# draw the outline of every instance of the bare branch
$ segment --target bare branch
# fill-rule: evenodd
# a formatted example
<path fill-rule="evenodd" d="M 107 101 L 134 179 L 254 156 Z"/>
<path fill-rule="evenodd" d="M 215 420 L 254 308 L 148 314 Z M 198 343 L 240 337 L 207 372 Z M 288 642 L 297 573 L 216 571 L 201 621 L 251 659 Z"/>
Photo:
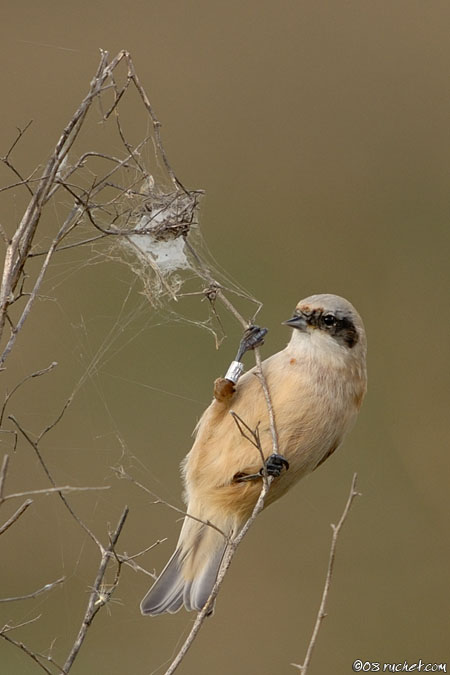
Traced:
<path fill-rule="evenodd" d="M 121 467 L 112 467 L 118 478 L 124 479 L 128 480 L 154 498 L 155 500 L 152 504 L 158 504 L 160 503 L 175 511 L 184 517 L 188 517 L 194 520 L 210 527 L 214 529 L 226 539 L 228 539 L 227 535 L 219 528 L 209 521 L 205 521 L 197 517 L 192 515 L 181 509 L 173 505 L 161 498 L 145 486 L 125 472 L 124 468 L 120 466 Z"/>
<path fill-rule="evenodd" d="M 10 526 L 14 524 L 27 509 L 33 502 L 32 500 L 28 499 L 18 508 L 15 512 L 0 528 L 0 535 L 2 535 Z"/>
<path fill-rule="evenodd" d="M 301 672 L 301 675 L 306 675 L 310 662 L 313 650 L 315 646 L 322 621 L 326 616 L 325 612 L 331 581 L 335 557 L 335 553 L 337 541 L 340 531 L 347 517 L 353 502 L 356 497 L 362 495 L 356 489 L 357 473 L 354 473 L 350 491 L 344 510 L 337 525 L 331 524 L 333 532 L 330 550 L 328 565 L 323 592 L 319 609 L 313 631 L 307 650 L 303 664 L 291 664 Z"/>
<path fill-rule="evenodd" d="M 0 160 L 20 179 L 22 186 L 23 184 L 33 197 L 33 192 L 30 187 L 27 180 L 24 179 L 20 173 L 11 162 L 9 158 L 13 151 L 15 147 L 21 139 L 32 123 L 31 119 L 23 129 L 17 128 L 18 134 L 16 138 L 13 142 L 8 151 L 6 155 L 0 158 Z"/>
<path fill-rule="evenodd" d="M 57 362 L 52 362 L 48 367 L 32 373 L 23 378 L 18 384 L 14 386 L 12 390 L 6 394 L 2 408 L 0 412 L 0 427 L 3 422 L 3 419 L 6 407 L 11 398 L 18 389 L 25 383 L 29 380 L 33 378 L 39 377 L 50 372 L 52 370 L 58 365 Z M 1 491 L 0 494 L 1 497 Z"/>
<path fill-rule="evenodd" d="M 64 582 L 66 577 L 61 577 L 55 581 L 47 584 L 33 592 L 24 595 L 6 598 L 0 598 L 0 602 L 10 602 L 34 598 L 43 593 L 47 592 L 51 590 L 56 586 Z"/>
<path fill-rule="evenodd" d="M 43 671 L 49 675 L 53 675 L 51 671 L 39 660 L 39 655 L 26 646 L 23 642 L 16 641 L 8 635 L 0 631 L 0 637 L 4 639 L 17 647 L 31 658 Z"/>
<path fill-rule="evenodd" d="M 2 466 L 0 470 L 0 503 L 3 499 L 3 494 L 6 477 L 9 461 L 9 457 L 6 453 L 3 458 Z"/>
<path fill-rule="evenodd" d="M 27 620 L 19 624 L 13 625 L 5 624 L 0 630 L 0 634 L 2 634 L 21 628 L 37 621 L 41 618 L 41 614 L 37 616 Z"/>
<path fill-rule="evenodd" d="M 259 347 L 254 348 L 255 353 L 257 376 L 261 384 L 266 402 L 269 418 L 269 422 L 272 438 L 273 454 L 279 454 L 279 450 L 278 435 L 275 420 L 275 416 L 270 393 L 265 376 L 263 372 Z"/>
<path fill-rule="evenodd" d="M 79 487 L 75 486 L 70 486 L 66 485 L 61 487 L 57 486 L 51 488 L 47 488 L 32 490 L 25 491 L 17 493 L 13 493 L 8 495 L 3 498 L 3 501 L 6 501 L 10 499 L 32 495 L 58 493 L 84 492 L 91 491 L 97 491 L 108 490 L 112 486 L 83 486 Z"/>
<path fill-rule="evenodd" d="M 76 639 L 74 643 L 63 667 L 63 673 L 66 675 L 70 670 L 81 648 L 89 628 L 96 615 L 100 610 L 110 599 L 118 583 L 120 574 L 121 562 L 116 555 L 114 549 L 122 530 L 129 512 L 128 507 L 125 507 L 114 532 L 110 536 L 110 542 L 108 546 L 102 549 L 101 560 L 88 602 L 84 617 Z M 117 570 L 115 579 L 108 591 L 102 590 L 103 580 L 109 563 L 112 557 L 117 561 Z"/>
<path fill-rule="evenodd" d="M 143 573 L 150 577 L 154 580 L 156 580 L 157 576 L 154 570 L 152 573 L 136 563 L 135 559 L 140 556 L 151 550 L 160 544 L 166 541 L 168 539 L 164 538 L 165 539 L 158 540 L 151 545 L 145 549 L 134 555 L 130 556 L 125 552 L 121 555 L 117 554 L 117 556 L 121 563 L 128 565 L 132 569 Z"/>
<path fill-rule="evenodd" d="M 33 441 L 27 432 L 22 428 L 20 424 L 14 416 L 10 415 L 9 417 L 17 427 L 20 432 L 31 446 L 35 452 L 42 467 L 50 482 L 63 502 L 65 506 L 73 518 L 94 542 L 101 551 L 103 551 L 103 547 L 101 543 L 95 535 L 74 511 L 64 495 L 57 487 L 55 482 L 48 468 L 43 459 L 37 443 Z"/>
<path fill-rule="evenodd" d="M 0 637 L 21 650 L 35 662 L 48 675 L 53 675 L 51 671 L 39 660 L 39 655 L 34 652 L 23 643 L 15 640 L 7 634 L 12 631 L 28 625 L 40 619 L 41 615 L 39 615 L 18 625 L 11 626 L 7 624 L 0 630 Z"/>

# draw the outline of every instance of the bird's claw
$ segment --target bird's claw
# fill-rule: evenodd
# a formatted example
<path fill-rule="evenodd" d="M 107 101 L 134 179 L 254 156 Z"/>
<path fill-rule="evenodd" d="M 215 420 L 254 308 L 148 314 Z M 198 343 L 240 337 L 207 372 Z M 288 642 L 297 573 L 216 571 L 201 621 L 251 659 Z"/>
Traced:
<path fill-rule="evenodd" d="M 236 361 L 241 361 L 244 354 L 248 351 L 260 346 L 264 343 L 264 338 L 268 331 L 268 328 L 262 328 L 256 325 L 251 325 L 244 333 L 242 340 L 241 340 L 236 358 Z"/>
<path fill-rule="evenodd" d="M 284 467 L 287 471 L 289 468 L 289 462 L 281 455 L 274 453 L 268 457 L 263 468 L 259 471 L 262 476 L 264 473 L 269 476 L 279 477 L 281 474 Z"/>
<path fill-rule="evenodd" d="M 266 459 L 263 467 L 255 474 L 237 473 L 233 478 L 233 482 L 238 483 L 246 482 L 260 479 L 264 475 L 268 476 L 279 477 L 281 474 L 284 467 L 287 471 L 289 468 L 289 462 L 281 455 L 274 453 Z"/>

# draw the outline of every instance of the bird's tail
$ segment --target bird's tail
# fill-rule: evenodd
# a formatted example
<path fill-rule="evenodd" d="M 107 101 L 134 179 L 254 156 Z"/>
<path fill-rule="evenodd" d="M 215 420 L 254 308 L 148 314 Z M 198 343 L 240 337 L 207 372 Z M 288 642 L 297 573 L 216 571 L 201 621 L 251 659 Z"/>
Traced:
<path fill-rule="evenodd" d="M 224 554 L 227 542 L 224 536 L 217 529 L 186 516 L 183 524 L 176 550 L 152 587 L 141 602 L 141 612 L 145 615 L 156 615 L 166 612 L 173 613 L 178 611 L 183 604 L 188 611 L 193 610 L 199 611 L 204 607 L 214 585 Z M 233 529 L 229 521 L 217 525 L 224 534 L 229 535 Z"/>

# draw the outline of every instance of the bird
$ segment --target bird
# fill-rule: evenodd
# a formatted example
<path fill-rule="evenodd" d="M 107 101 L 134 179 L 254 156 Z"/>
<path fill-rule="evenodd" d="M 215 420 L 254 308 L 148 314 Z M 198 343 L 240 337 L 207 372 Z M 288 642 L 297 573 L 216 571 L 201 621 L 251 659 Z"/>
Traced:
<path fill-rule="evenodd" d="M 367 384 L 366 357 L 367 348 L 366 335 L 362 319 L 352 304 L 340 296 L 326 293 L 309 296 L 298 303 L 292 317 L 282 323 L 293 329 L 286 347 L 263 361 L 261 366 L 270 394 L 278 438 L 278 452 L 274 454 L 268 407 L 255 366 L 240 377 L 231 375 L 215 379 L 213 400 L 196 425 L 194 444 L 182 463 L 186 513 L 175 552 L 140 604 L 142 614 L 152 616 L 176 612 L 184 605 L 186 609 L 200 611 L 206 604 L 217 577 L 227 544 L 251 515 L 262 489 L 263 474 L 273 476 L 264 504 L 264 509 L 277 500 L 302 478 L 313 471 L 332 455 L 354 423 L 366 392 Z M 240 360 L 245 352 L 263 343 L 266 330 L 253 325 L 244 335 L 234 365 L 240 373 L 243 367 Z M 261 453 L 249 442 L 236 420 L 257 431 L 265 462 L 262 466 Z"/>

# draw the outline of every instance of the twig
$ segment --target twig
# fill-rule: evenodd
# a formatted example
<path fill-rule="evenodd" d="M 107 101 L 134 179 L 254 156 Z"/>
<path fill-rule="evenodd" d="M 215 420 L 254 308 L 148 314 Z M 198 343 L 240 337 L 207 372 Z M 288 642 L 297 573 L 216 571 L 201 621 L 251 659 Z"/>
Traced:
<path fill-rule="evenodd" d="M 54 489 L 57 488 L 56 484 L 42 456 L 37 443 L 33 441 L 27 432 L 23 429 L 18 421 L 14 416 L 10 415 L 9 417 L 14 423 L 24 437 L 34 450 L 43 469 Z M 95 535 L 74 511 L 61 490 L 57 489 L 56 491 L 60 498 L 71 515 L 74 519 L 82 528 L 94 542 L 101 551 L 103 551 L 103 547 L 101 543 Z"/>
<path fill-rule="evenodd" d="M 22 642 L 17 641 L 12 638 L 8 635 L 0 631 L 0 636 L 7 641 L 17 647 L 26 654 L 48 675 L 53 675 L 53 673 L 39 660 L 39 656 L 29 648 Z"/>
<path fill-rule="evenodd" d="M 125 564 L 135 571 L 139 571 L 156 580 L 157 576 L 154 570 L 152 573 L 136 563 L 135 560 L 138 557 L 146 553 L 167 540 L 167 538 L 163 538 L 165 539 L 158 540 L 148 547 L 144 549 L 136 554 L 129 556 L 125 551 L 122 555 L 116 554 L 121 563 Z"/>
<path fill-rule="evenodd" d="M 264 463 L 264 456 L 262 451 L 259 432 L 259 428 L 260 422 L 259 422 L 254 430 L 234 411 L 230 409 L 230 413 L 234 420 L 242 436 L 252 444 L 256 448 L 257 448 Z"/>
<path fill-rule="evenodd" d="M 4 633 L 19 629 L 20 628 L 28 625 L 37 621 L 41 618 L 41 614 L 37 616 L 22 622 L 22 623 L 14 625 L 5 624 L 0 630 L 0 635 L 3 635 Z"/>
<path fill-rule="evenodd" d="M 128 506 L 124 508 L 115 530 L 110 537 L 110 542 L 107 547 L 102 549 L 101 560 L 88 602 L 84 617 L 76 639 L 74 643 L 63 667 L 63 671 L 65 675 L 69 672 L 80 650 L 89 628 L 96 615 L 100 610 L 109 600 L 118 584 L 120 571 L 121 562 L 115 554 L 114 548 L 117 542 L 122 530 L 129 512 Z M 108 564 L 113 556 L 117 562 L 118 566 L 114 582 L 109 590 L 102 592 L 101 589 Z"/>
<path fill-rule="evenodd" d="M 5 496 L 2 501 L 6 501 L 10 499 L 32 495 L 58 493 L 84 492 L 89 491 L 99 491 L 111 489 L 111 486 L 79 486 L 81 487 L 65 485 L 67 486 L 57 486 L 50 488 L 45 488 L 13 493 Z"/>
<path fill-rule="evenodd" d="M 14 524 L 33 502 L 31 499 L 27 499 L 15 512 L 0 528 L 0 535 L 2 535 L 10 526 Z"/>
<path fill-rule="evenodd" d="M 131 556 L 124 552 L 124 554 L 119 557 L 123 563 L 128 563 L 133 560 L 148 552 L 168 539 L 166 538 L 156 541 L 152 544 L 141 551 Z"/>
<path fill-rule="evenodd" d="M 228 538 L 225 533 L 211 522 L 203 520 L 197 517 L 192 515 L 161 498 L 144 485 L 125 472 L 124 468 L 122 466 L 118 467 L 112 467 L 113 470 L 119 478 L 128 480 L 151 496 L 155 499 L 154 505 L 160 503 L 175 511 L 184 517 L 188 517 L 204 525 L 206 525 L 214 529 L 226 539 Z"/>
<path fill-rule="evenodd" d="M 47 592 L 51 590 L 56 586 L 64 582 L 66 577 L 61 577 L 55 581 L 50 583 L 45 584 L 44 586 L 40 588 L 35 591 L 28 594 L 6 598 L 0 598 L 0 602 L 10 602 L 34 598 L 43 593 Z"/>
<path fill-rule="evenodd" d="M 79 219 L 80 215 L 78 208 L 74 208 L 71 212 L 54 238 L 38 274 L 32 290 L 29 294 L 28 300 L 16 325 L 11 331 L 10 337 L 0 357 L 0 366 L 3 366 L 14 345 L 15 341 L 29 314 L 36 298 L 46 272 L 50 263 L 51 259 L 59 244 L 69 232 L 73 225 L 73 221 Z M 4 305 L 4 317 L 8 318 L 7 310 L 8 304 L 12 304 L 9 298 Z M 26 258 L 22 263 L 20 271 L 22 271 Z M 0 323 L 1 321 L 1 313 L 0 315 Z"/>
<path fill-rule="evenodd" d="M 48 373 L 52 370 L 58 365 L 57 362 L 52 362 L 48 367 L 32 373 L 23 378 L 18 384 L 16 384 L 10 392 L 6 393 L 3 405 L 0 414 L 0 426 L 1 426 L 6 407 L 11 398 L 18 389 L 26 382 L 31 379 L 36 378 Z"/>
<path fill-rule="evenodd" d="M 37 616 L 20 624 L 13 626 L 6 624 L 0 631 L 0 637 L 18 648 L 26 654 L 45 672 L 49 675 L 53 675 L 51 671 L 39 660 L 39 655 L 34 652 L 23 643 L 15 640 L 6 634 L 9 632 L 30 624 L 40 619 L 41 615 Z"/>
<path fill-rule="evenodd" d="M 58 414 L 55 420 L 42 430 L 38 437 L 37 436 L 36 444 L 40 443 L 43 437 L 50 431 L 60 422 L 66 411 L 71 404 L 73 399 L 74 394 L 72 394 L 65 402 L 61 410 Z"/>
<path fill-rule="evenodd" d="M 340 531 L 347 517 L 353 502 L 356 497 L 362 495 L 356 489 L 357 473 L 354 473 L 351 486 L 350 493 L 343 512 L 337 525 L 331 524 L 333 532 L 330 550 L 327 572 L 320 605 L 313 631 L 307 650 L 303 664 L 291 664 L 301 672 L 301 675 L 306 675 L 310 662 L 313 650 L 315 646 L 322 621 L 326 616 L 325 610 L 329 592 L 335 558 L 335 553 L 337 541 Z"/>
<path fill-rule="evenodd" d="M 278 436 L 275 419 L 275 415 L 269 390 L 266 379 L 263 372 L 259 347 L 254 348 L 255 355 L 257 376 L 261 384 L 266 402 L 269 418 L 269 422 L 272 438 L 273 454 L 279 454 L 279 449 Z"/>
<path fill-rule="evenodd" d="M 10 147 L 7 153 L 4 157 L 0 157 L 0 160 L 20 179 L 22 186 L 23 184 L 33 197 L 33 192 L 28 184 L 28 180 L 24 180 L 20 173 L 10 161 L 9 158 L 12 152 L 25 133 L 34 121 L 30 120 L 23 129 L 17 128 L 18 134 L 16 138 Z"/>
<path fill-rule="evenodd" d="M 3 500 L 3 494 L 6 477 L 9 461 L 9 457 L 6 453 L 3 458 L 2 466 L 0 470 L 0 501 Z"/>

